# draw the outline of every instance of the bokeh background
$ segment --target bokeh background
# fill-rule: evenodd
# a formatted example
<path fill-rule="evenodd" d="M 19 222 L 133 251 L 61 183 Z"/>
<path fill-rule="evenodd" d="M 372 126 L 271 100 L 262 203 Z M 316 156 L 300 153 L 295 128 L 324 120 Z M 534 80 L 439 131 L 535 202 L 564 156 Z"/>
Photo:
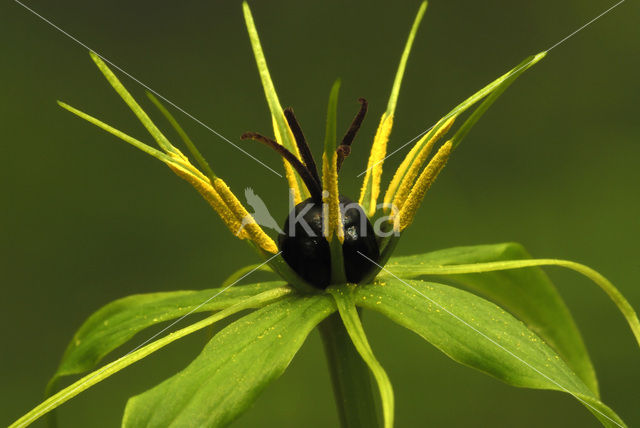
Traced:
<path fill-rule="evenodd" d="M 8 424 L 36 404 L 72 334 L 88 315 L 109 301 L 132 293 L 214 287 L 235 269 L 257 260 L 251 250 L 231 236 L 200 197 L 162 164 L 60 109 L 54 102 L 60 98 L 146 141 L 152 140 L 98 72 L 85 50 L 10 0 L 0 4 L 0 118 L 2 141 L 0 180 L 1 375 L 0 424 Z M 636 309 L 640 309 L 640 220 L 639 36 L 640 6 L 631 0 L 552 51 L 548 57 L 517 81 L 471 132 L 429 194 L 417 220 L 398 246 L 401 255 L 460 245 L 519 241 L 535 256 L 569 258 L 595 267 L 616 283 Z M 243 23 L 240 2 L 58 1 L 33 0 L 27 4 L 238 144 L 240 134 L 248 130 L 270 133 L 270 120 Z M 356 97 L 365 96 L 371 110 L 340 177 L 345 194 L 357 198 L 370 141 L 385 105 L 405 37 L 420 2 L 332 1 L 253 1 L 252 7 L 281 102 L 294 107 L 316 154 L 320 154 L 328 90 L 335 77 L 343 78 L 338 124 L 344 130 L 357 108 Z M 541 0 L 536 2 L 433 0 L 414 45 L 400 98 L 390 146 L 391 151 L 435 122 L 446 111 L 528 55 L 547 48 L 610 6 L 611 1 Z M 421 339 L 372 313 L 364 320 L 374 349 L 395 385 L 398 426 L 505 426 L 532 427 L 599 426 L 577 401 L 561 393 L 516 389 L 455 363 Z M 551 268 L 550 273 L 574 313 L 599 374 L 603 398 L 632 426 L 640 425 L 640 352 L 620 314 L 597 287 L 578 275 Z M 335 426 L 337 419 L 319 336 L 313 333 L 284 376 L 270 386 L 235 426 Z M 117 427 L 127 397 L 139 393 L 179 370 L 198 353 L 206 338 L 196 334 L 126 370 L 64 405 L 59 412 L 62 427 Z M 250 185 L 269 204 L 275 217 L 283 221 L 287 211 L 285 182 L 188 118 L 176 115 L 216 169 L 237 192 Z M 282 166 L 276 155 L 255 144 L 239 143 L 274 169 Z M 142 88 L 127 78 L 122 80 L 147 107 Z M 396 154 L 385 165 L 385 180 L 403 158 Z"/>

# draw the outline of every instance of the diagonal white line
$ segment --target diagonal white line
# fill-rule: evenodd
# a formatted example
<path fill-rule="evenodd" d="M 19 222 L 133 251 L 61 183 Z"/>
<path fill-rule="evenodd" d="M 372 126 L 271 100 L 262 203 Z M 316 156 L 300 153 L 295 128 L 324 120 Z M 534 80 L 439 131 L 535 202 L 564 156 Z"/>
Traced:
<path fill-rule="evenodd" d="M 275 174 L 282 178 L 283 176 L 279 173 L 249 153 L 209 126 L 170 100 L 129 73 L 116 64 L 82 42 L 78 39 L 61 28 L 48 19 L 35 11 L 18 0 L 13 1 L 18 4 L 72 40 L 86 49 L 93 52 L 97 55 L 104 61 L 119 71 L 178 110 L 214 134 L 254 160 Z"/>
<path fill-rule="evenodd" d="M 570 34 L 559 41 L 546 50 L 547 53 L 568 40 L 587 27 L 626 1 L 627 0 L 621 0 L 597 16 L 574 31 Z M 366 173 L 402 149 L 427 133 L 436 125 L 434 124 L 426 130 L 421 132 L 416 136 L 386 156 L 356 176 L 359 177 Z M 529 64 L 527 62 L 523 67 Z"/>
<path fill-rule="evenodd" d="M 192 313 L 237 283 L 241 280 L 254 272 L 281 253 L 281 251 L 268 259 L 263 263 L 259 265 L 229 285 L 222 289 L 222 290 L 206 300 L 202 303 L 166 327 L 126 354 L 119 358 L 123 358 L 134 352 L 169 328 L 173 326 Z M 85 382 L 81 383 L 69 392 L 69 394 L 79 388 L 85 383 L 96 377 L 104 371 L 107 367 L 104 367 L 97 371 L 90 377 L 85 380 Z M 55 405 L 55 402 L 42 410 L 42 414 L 47 413 L 51 407 Z"/>
<path fill-rule="evenodd" d="M 522 363 L 539 374 L 565 392 L 571 395 L 583 404 L 612 422 L 619 427 L 624 428 L 623 426 L 601 411 L 582 399 L 560 384 L 517 355 L 513 352 L 506 348 L 484 333 L 480 331 L 475 327 L 457 315 L 441 305 L 437 302 L 421 292 L 407 282 L 402 279 L 361 252 L 357 251 L 360 255 L 401 282 L 457 320 L 490 342 Z"/>
<path fill-rule="evenodd" d="M 588 22 L 583 25 L 567 36 L 547 49 L 547 53 L 553 49 L 566 41 L 590 25 L 620 5 L 625 2 L 625 0 L 621 0 Z"/>
<path fill-rule="evenodd" d="M 418 139 L 423 137 L 427 133 L 435 126 L 435 124 L 430 127 L 424 131 L 423 131 L 396 149 L 381 160 L 377 162 L 369 168 L 357 175 L 359 177 L 366 173 L 373 168 L 398 152 L 408 145 L 412 143 Z"/>
<path fill-rule="evenodd" d="M 216 297 L 223 293 L 237 283 L 257 270 L 263 266 L 282 253 L 282 251 L 279 251 L 264 262 L 248 272 L 235 281 L 229 285 L 225 287 L 220 291 L 203 302 L 196 307 L 173 322 L 152 336 L 124 355 L 125 356 L 129 355 L 148 343 L 155 338 L 175 325 L 188 316 L 196 311 L 203 306 L 208 303 Z"/>

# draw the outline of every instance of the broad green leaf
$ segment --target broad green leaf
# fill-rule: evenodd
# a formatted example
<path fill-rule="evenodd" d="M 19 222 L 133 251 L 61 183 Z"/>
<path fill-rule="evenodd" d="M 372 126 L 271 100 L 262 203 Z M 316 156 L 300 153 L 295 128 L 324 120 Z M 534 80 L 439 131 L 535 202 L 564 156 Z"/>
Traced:
<path fill-rule="evenodd" d="M 508 310 L 523 322 L 557 351 L 590 388 L 594 393 L 598 395 L 598 386 L 596 374 L 577 326 L 566 305 L 556 288 L 544 272 L 538 268 L 496 271 L 479 274 L 454 274 L 450 271 L 447 277 L 464 286 L 487 297 L 500 306 Z M 419 255 L 391 258 L 379 276 L 388 278 L 392 274 L 404 279 L 415 278 L 427 275 L 443 275 L 448 273 L 442 269 L 455 266 L 506 260 L 527 259 L 531 257 L 521 245 L 513 243 L 452 248 Z"/>
<path fill-rule="evenodd" d="M 491 272 L 515 270 L 517 272 L 531 270 L 527 268 L 535 268 L 543 266 L 555 266 L 567 268 L 577 272 L 590 279 L 604 291 L 614 303 L 625 318 L 639 346 L 640 344 L 640 321 L 634 309 L 616 287 L 605 277 L 590 267 L 571 261 L 555 259 L 535 259 L 492 261 L 484 263 L 459 264 L 447 265 L 445 260 L 460 250 L 460 256 L 466 252 L 468 256 L 474 257 L 475 247 L 460 247 L 460 248 L 431 253 L 434 261 L 440 259 L 440 266 L 427 266 L 423 264 L 419 266 L 415 266 L 411 269 L 414 273 L 438 275 L 477 274 Z M 528 255 L 518 244 L 500 244 L 494 247 L 507 246 L 519 256 Z M 485 246 L 478 246 L 481 252 Z M 458 263 L 464 263 L 460 257 Z M 466 282 L 471 286 L 472 282 Z"/>
<path fill-rule="evenodd" d="M 177 318 L 193 312 L 198 313 L 223 309 L 238 303 L 254 295 L 286 285 L 282 280 L 241 286 L 210 289 L 198 291 L 175 291 L 132 295 L 109 303 L 91 315 L 74 335 L 66 350 L 52 381 L 60 377 L 84 372 L 94 368 L 106 355 L 124 344 L 141 331 L 153 325 Z"/>
<path fill-rule="evenodd" d="M 514 386 L 561 391 L 572 395 L 597 417 L 605 427 L 625 427 L 624 423 L 616 413 L 600 401 L 554 350 L 520 321 L 494 304 L 471 293 L 450 286 L 418 280 L 404 280 L 394 277 L 381 278 L 375 283 L 357 287 L 355 299 L 358 305 L 381 313 L 402 326 L 415 332 L 454 360 L 484 372 Z"/>
<path fill-rule="evenodd" d="M 357 309 L 353 293 L 357 286 L 349 285 L 339 286 L 328 290 L 334 298 L 345 327 L 355 347 L 372 372 L 377 382 L 381 398 L 383 412 L 384 428 L 392 428 L 394 419 L 394 398 L 392 385 L 384 369 L 375 357 L 369 343 L 363 328 Z"/>
<path fill-rule="evenodd" d="M 167 345 L 183 337 L 209 326 L 218 321 L 243 310 L 259 307 L 280 299 L 294 291 L 289 287 L 281 287 L 269 290 L 254 296 L 248 297 L 244 300 L 234 305 L 215 313 L 204 319 L 179 330 L 168 334 L 160 339 L 145 345 L 85 376 L 47 399 L 13 423 L 9 428 L 24 428 L 72 398 L 96 384 Z"/>
<path fill-rule="evenodd" d="M 210 427 L 226 426 L 241 414 L 257 397 L 261 390 L 283 373 L 311 330 L 321 321 L 336 310 L 330 295 L 317 295 L 309 297 L 292 296 L 258 310 L 236 321 L 218 333 L 205 347 L 199 356 L 182 371 L 151 389 L 130 399 L 126 407 L 122 427 L 165 427 L 169 426 Z"/>

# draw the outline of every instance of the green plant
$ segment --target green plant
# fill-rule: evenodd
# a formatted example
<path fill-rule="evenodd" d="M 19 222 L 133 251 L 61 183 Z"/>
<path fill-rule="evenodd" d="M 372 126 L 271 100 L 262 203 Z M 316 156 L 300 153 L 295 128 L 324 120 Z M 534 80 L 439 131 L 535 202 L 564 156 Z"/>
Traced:
<path fill-rule="evenodd" d="M 396 173 L 386 192 L 382 209 L 378 208 L 382 167 L 400 86 L 410 47 L 426 7 L 423 3 L 412 28 L 392 90 L 387 110 L 383 113 L 373 146 L 359 202 L 371 221 L 379 223 L 392 233 L 378 239 L 380 258 L 366 260 L 374 265 L 373 273 L 358 284 L 346 284 L 341 241 L 343 232 L 338 196 L 336 136 L 336 113 L 339 84 L 333 86 L 329 101 L 322 179 L 326 191 L 326 239 L 330 248 L 331 286 L 321 291 L 301 279 L 282 258 L 275 242 L 256 224 L 240 225 L 248 213 L 222 179 L 217 177 L 169 112 L 150 96 L 178 132 L 201 169 L 196 167 L 165 137 L 97 55 L 91 55 L 101 71 L 153 136 L 161 150 L 155 149 L 61 102 L 63 107 L 166 163 L 177 175 L 191 183 L 216 210 L 229 229 L 254 247 L 264 263 L 245 268 L 216 289 L 135 295 L 112 302 L 93 314 L 75 334 L 50 385 L 51 397 L 14 423 L 23 427 L 93 385 L 172 342 L 243 310 L 254 310 L 216 334 L 185 370 L 128 402 L 123 421 L 123 426 L 161 425 L 220 426 L 229 423 L 242 412 L 268 383 L 281 374 L 313 328 L 320 327 L 330 365 L 341 420 L 344 426 L 376 426 L 380 424 L 370 381 L 372 372 L 381 396 L 383 426 L 393 426 L 393 393 L 389 379 L 375 357 L 361 325 L 359 309 L 375 310 L 418 334 L 457 361 L 483 371 L 514 386 L 559 390 L 574 396 L 606 426 L 624 426 L 624 422 L 600 400 L 595 373 L 579 333 L 566 305 L 539 266 L 563 266 L 589 277 L 606 292 L 622 312 L 640 343 L 640 324 L 632 308 L 610 282 L 593 270 L 577 263 L 552 259 L 532 259 L 520 245 L 510 244 L 456 248 L 407 257 L 391 257 L 399 238 L 411 223 L 423 197 L 449 157 L 481 115 L 520 74 L 544 57 L 544 52 L 529 58 L 456 107 L 417 142 Z M 55 394 L 55 384 L 60 377 L 93 371 L 106 355 L 149 326 L 194 312 L 212 313 L 209 317 L 146 344 L 93 372 Z M 303 159 L 272 84 L 249 9 L 245 3 L 245 17 L 273 121 L 276 140 L 297 157 Z M 268 269 L 284 279 L 234 287 L 238 280 L 257 269 Z M 424 168 L 432 148 L 452 127 L 456 119 L 477 103 L 481 102 Z M 302 178 L 285 162 L 288 181 L 299 204 L 308 194 Z M 436 281 L 452 282 L 478 294 L 471 293 Z"/>

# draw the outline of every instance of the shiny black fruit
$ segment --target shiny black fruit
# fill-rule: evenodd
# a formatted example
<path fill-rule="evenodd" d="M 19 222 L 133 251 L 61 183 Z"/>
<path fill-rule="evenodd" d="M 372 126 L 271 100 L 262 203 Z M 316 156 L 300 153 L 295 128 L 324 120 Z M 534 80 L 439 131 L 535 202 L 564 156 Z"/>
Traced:
<path fill-rule="evenodd" d="M 305 280 L 314 286 L 323 289 L 330 285 L 331 275 L 331 261 L 329 244 L 322 234 L 323 228 L 322 203 L 314 202 L 313 198 L 309 198 L 296 206 L 294 210 L 287 218 L 283 228 L 284 234 L 280 234 L 278 244 L 284 258 L 291 268 Z M 376 268 L 375 264 L 362 255 L 378 262 L 379 256 L 379 250 L 373 228 L 361 207 L 356 203 L 340 195 L 341 210 L 343 208 L 343 220 L 345 236 L 342 248 L 346 275 L 348 282 L 357 283 L 361 281 Z"/>

